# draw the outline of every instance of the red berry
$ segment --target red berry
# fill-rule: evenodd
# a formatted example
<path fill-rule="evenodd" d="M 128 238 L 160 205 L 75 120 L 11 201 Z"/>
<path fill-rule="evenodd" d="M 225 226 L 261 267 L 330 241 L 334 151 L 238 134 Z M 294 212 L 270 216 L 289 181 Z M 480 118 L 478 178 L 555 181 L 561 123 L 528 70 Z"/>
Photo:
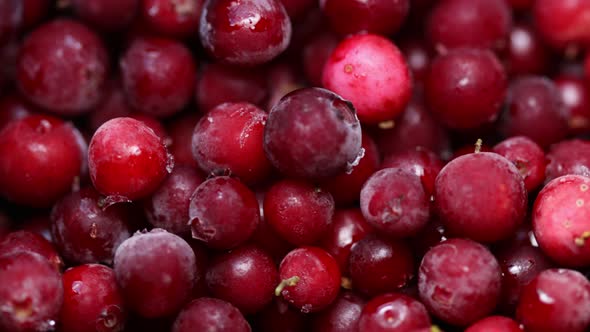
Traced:
<path fill-rule="evenodd" d="M 517 136 L 506 139 L 494 146 L 493 151 L 503 156 L 514 164 L 523 178 L 525 186 L 528 192 L 531 192 L 541 185 L 545 178 L 545 172 L 546 164 L 544 151 L 535 142 L 528 138 L 523 136 Z"/>
<path fill-rule="evenodd" d="M 251 329 L 247 321 L 237 308 L 227 302 L 218 299 L 202 297 L 189 303 L 180 313 L 177 317 L 172 328 L 172 332 L 210 331 L 209 330 L 219 332 L 250 332 Z"/>
<path fill-rule="evenodd" d="M 523 330 L 517 322 L 507 317 L 499 316 L 490 316 L 478 321 L 467 328 L 464 332 L 522 332 Z"/>
<path fill-rule="evenodd" d="M 64 263 L 62 259 L 57 252 L 52 243 L 40 235 L 29 231 L 14 231 L 16 232 L 9 233 L 2 237 L 0 237 L 0 254 L 5 255 L 23 251 L 37 254 L 43 257 L 53 265 L 53 266 L 58 272 L 62 270 Z"/>
<path fill-rule="evenodd" d="M 89 24 L 99 29 L 109 32 L 121 30 L 129 25 L 135 17 L 140 0 L 106 0 L 96 1 L 72 0 L 71 4 L 76 15 Z"/>
<path fill-rule="evenodd" d="M 396 293 L 387 293 L 374 298 L 367 303 L 362 312 L 360 319 L 359 327 L 361 331 L 382 332 L 395 332 L 418 331 L 422 329 L 430 328 L 431 324 L 428 312 L 422 303 L 408 296 Z"/>
<path fill-rule="evenodd" d="M 141 11 L 142 17 L 148 25 L 157 33 L 172 37 L 181 38 L 190 37 L 197 34 L 199 27 L 199 23 L 203 0 L 145 0 L 141 2 Z"/>
<path fill-rule="evenodd" d="M 410 0 L 371 0 L 367 1 L 359 0 L 320 0 L 320 6 L 324 14 L 328 19 L 333 30 L 343 35 L 353 34 L 359 32 L 366 32 L 385 35 L 392 35 L 400 28 L 408 13 L 410 5 Z"/>

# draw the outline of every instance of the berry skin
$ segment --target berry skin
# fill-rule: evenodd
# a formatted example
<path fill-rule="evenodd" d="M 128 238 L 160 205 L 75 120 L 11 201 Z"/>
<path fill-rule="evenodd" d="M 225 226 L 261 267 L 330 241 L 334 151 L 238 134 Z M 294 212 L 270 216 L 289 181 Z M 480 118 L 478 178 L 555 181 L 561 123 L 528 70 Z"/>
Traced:
<path fill-rule="evenodd" d="M 590 209 L 588 205 L 590 198 L 590 178 L 578 175 L 566 175 L 555 179 L 548 183 L 537 196 L 532 213 L 534 233 L 539 245 L 545 254 L 558 263 L 564 266 L 580 267 L 590 265 L 590 247 L 587 240 L 590 236 Z"/>
<path fill-rule="evenodd" d="M 251 332 L 251 328 L 244 317 L 237 308 L 227 302 L 214 298 L 202 297 L 191 302 L 183 309 L 177 317 L 172 328 L 172 332 L 212 331 L 219 332 Z"/>
<path fill-rule="evenodd" d="M 351 101 L 358 112 L 359 119 L 362 123 L 373 124 L 394 119 L 403 112 L 410 99 L 412 87 L 409 70 L 401 52 L 393 43 L 384 37 L 372 34 L 361 34 L 348 37 L 338 44 L 325 64 L 322 79 L 323 86 L 332 91 Z"/>
<path fill-rule="evenodd" d="M 277 56 L 286 49 L 290 42 L 292 30 L 290 20 L 283 6 L 279 0 L 210 0 L 205 2 L 200 21 L 200 34 L 201 42 L 206 50 L 217 60 L 234 65 L 251 66 L 268 62 Z"/>
<path fill-rule="evenodd" d="M 374 298 L 367 303 L 363 310 L 360 318 L 359 327 L 361 331 L 382 332 L 394 332 L 417 331 L 420 329 L 430 328 L 431 324 L 428 312 L 422 303 L 408 296 L 397 293 L 387 293 Z"/>
<path fill-rule="evenodd" d="M 85 26 L 72 20 L 64 19 L 57 19 L 39 27 L 29 34 L 21 48 L 16 68 L 17 82 L 20 91 L 32 102 L 57 114 L 64 116 L 73 116 L 86 113 L 100 101 L 109 70 L 108 58 L 106 49 L 99 37 Z"/>
<path fill-rule="evenodd" d="M 437 176 L 434 195 L 437 211 L 448 231 L 459 236 L 465 236 L 477 241 L 486 242 L 493 242 L 510 237 L 524 220 L 527 203 L 527 194 L 522 176 L 511 162 L 498 154 L 486 152 L 479 152 L 465 155 L 457 158 L 448 163 Z"/>
<path fill-rule="evenodd" d="M 90 176 L 94 187 L 101 193 L 111 197 L 115 200 L 133 200 L 143 198 L 153 193 L 162 182 L 170 171 L 169 158 L 166 148 L 161 139 L 146 125 L 142 122 L 131 118 L 126 117 L 112 119 L 103 124 L 94 134 L 91 140 L 88 153 Z"/>

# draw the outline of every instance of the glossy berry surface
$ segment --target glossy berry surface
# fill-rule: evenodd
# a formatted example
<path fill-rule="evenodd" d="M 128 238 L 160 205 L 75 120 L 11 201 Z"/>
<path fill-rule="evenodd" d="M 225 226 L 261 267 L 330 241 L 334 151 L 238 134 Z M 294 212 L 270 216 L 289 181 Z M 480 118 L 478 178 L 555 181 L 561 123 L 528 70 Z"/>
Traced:
<path fill-rule="evenodd" d="M 479 152 L 465 155 L 457 158 L 448 163 L 441 171 L 436 179 L 434 196 L 438 213 L 449 232 L 458 236 L 464 236 L 482 242 L 494 242 L 509 237 L 525 219 L 527 201 L 527 194 L 523 179 L 517 168 L 507 159 L 495 153 Z"/>
<path fill-rule="evenodd" d="M 312 178 L 331 176 L 350 169 L 356 164 L 362 155 L 361 144 L 361 128 L 354 108 L 350 103 L 334 93 L 327 90 L 316 88 L 308 88 L 294 91 L 286 95 L 270 111 L 267 121 L 264 134 L 264 149 L 269 160 L 277 169 L 288 176 Z"/>
<path fill-rule="evenodd" d="M 360 34 L 351 36 L 338 43 L 324 67 L 322 82 L 324 87 L 351 101 L 357 111 L 361 123 L 373 124 L 393 119 L 403 112 L 410 99 L 412 86 L 409 70 L 402 54 L 395 44 L 383 37 L 373 34 Z"/>
<path fill-rule="evenodd" d="M 451 239 L 435 246 L 426 253 L 419 268 L 418 284 L 420 297 L 423 303 L 433 315 L 454 325 L 465 326 L 477 321 L 493 311 L 499 299 L 501 288 L 501 272 L 498 262 L 487 248 L 473 241 L 464 239 Z"/>
<path fill-rule="evenodd" d="M 365 305 L 365 300 L 351 292 L 344 292 L 344 291 L 339 294 L 337 299 L 333 302 L 331 306 L 321 313 L 317 314 L 313 319 L 312 324 L 312 331 L 317 332 L 337 332 L 354 331 L 359 328 L 359 321 L 363 308 Z"/>
<path fill-rule="evenodd" d="M 383 239 L 374 234 L 367 236 L 361 240 L 352 248 L 349 259 L 349 271 L 352 282 L 353 289 L 369 296 L 373 296 L 387 292 L 394 291 L 403 287 L 414 277 L 414 264 L 412 253 L 407 244 L 402 242 Z"/>
<path fill-rule="evenodd" d="M 121 243 L 131 236 L 123 206 L 115 205 L 105 209 L 101 201 L 101 195 L 92 188 L 84 188 L 79 191 L 68 194 L 55 204 L 51 213 L 51 229 L 55 244 L 65 259 L 71 262 L 80 264 L 89 263 L 101 263 L 112 264 L 115 251 Z"/>
<path fill-rule="evenodd" d="M 82 114 L 88 111 L 99 102 L 109 70 L 109 64 L 106 49 L 99 37 L 84 25 L 68 19 L 58 19 L 42 25 L 29 34 L 20 51 L 16 68 L 18 87 L 25 96 L 34 103 L 60 115 L 69 116 Z"/>
<path fill-rule="evenodd" d="M 537 197 L 532 213 L 534 233 L 543 252 L 555 261 L 565 266 L 586 266 L 590 260 L 590 248 L 586 240 L 590 234 L 588 230 L 590 226 L 588 215 L 590 211 L 586 203 L 589 199 L 590 178 L 584 176 L 576 175 L 567 175 L 555 179 L 548 183 L 541 191 Z"/>
<path fill-rule="evenodd" d="M 547 164 L 545 175 L 546 176 L 545 181 L 548 182 L 556 178 L 564 175 L 573 174 L 586 176 L 590 176 L 590 142 L 584 140 L 575 139 L 571 140 L 565 140 L 551 146 L 546 156 Z"/>
<path fill-rule="evenodd" d="M 541 38 L 538 33 L 531 24 L 521 23 L 517 23 L 512 28 L 509 35 L 505 61 L 508 73 L 513 75 L 540 74 L 547 70 L 551 55 L 550 51 Z"/>
<path fill-rule="evenodd" d="M 421 181 L 425 192 L 429 197 L 433 194 L 435 181 L 437 176 L 443 168 L 444 164 L 442 160 L 434 153 L 423 147 L 417 147 L 417 148 L 402 152 L 386 156 L 381 164 L 381 168 L 395 168 L 408 171 L 418 176 Z"/>
<path fill-rule="evenodd" d="M 124 300 L 129 309 L 144 317 L 149 318 L 163 317 L 177 312 L 188 302 L 194 283 L 196 270 L 195 265 L 195 256 L 190 246 L 181 238 L 173 234 L 160 229 L 155 229 L 146 233 L 138 232 L 119 246 L 115 254 L 114 267 L 116 278 Z"/>
<path fill-rule="evenodd" d="M 55 328 L 63 301 L 64 293 L 61 277 L 52 264 L 43 257 L 34 253 L 26 252 L 18 252 L 0 256 L 0 306 L 0 329 L 7 331 L 13 331 L 17 332 L 50 330 Z"/>
<path fill-rule="evenodd" d="M 370 300 L 363 309 L 360 319 L 359 326 L 361 331 L 384 332 L 388 331 L 392 332 L 413 331 L 430 328 L 431 324 L 428 312 L 422 303 L 417 300 L 405 295 L 397 293 L 386 293 Z"/>
<path fill-rule="evenodd" d="M 263 110 L 249 103 L 224 103 L 213 108 L 201 119 L 195 128 L 192 139 L 193 156 L 203 171 L 208 174 L 231 174 L 246 183 L 253 184 L 263 181 L 272 170 L 272 166 L 266 157 L 263 147 L 263 138 L 267 115 Z"/>
<path fill-rule="evenodd" d="M 328 19 L 333 30 L 343 35 L 353 34 L 359 32 L 366 32 L 385 35 L 390 35 L 396 32 L 403 22 L 409 10 L 410 5 L 410 1 L 406 0 L 397 0 L 393 1 L 375 0 L 366 1 L 352 0 L 341 1 L 335 0 L 320 0 L 320 6 L 324 14 Z"/>
<path fill-rule="evenodd" d="M 430 200 L 423 187 L 419 177 L 407 170 L 395 168 L 386 168 L 373 174 L 365 183 L 360 195 L 360 202 L 361 210 L 368 223 L 381 233 L 394 238 L 408 237 L 417 233 L 425 226 L 429 219 L 429 206 Z"/>
<path fill-rule="evenodd" d="M 541 147 L 529 138 L 522 136 L 515 136 L 502 141 L 493 147 L 493 151 L 503 156 L 514 164 L 523 178 L 525 186 L 528 192 L 532 191 L 542 184 L 545 178 L 545 173 L 546 165 L 545 154 Z"/>
<path fill-rule="evenodd" d="M 295 245 L 307 245 L 315 243 L 327 230 L 331 223 L 334 212 L 334 202 L 331 195 L 321 189 L 303 181 L 288 180 L 284 180 L 275 183 L 266 193 L 264 199 L 264 216 L 267 223 L 283 238 Z"/>
<path fill-rule="evenodd" d="M 565 269 L 550 269 L 542 272 L 523 289 L 517 310 L 517 316 L 527 331 L 536 332 L 565 330 L 574 332 L 583 331 L 590 325 L 590 317 L 589 313 L 590 303 L 590 283 L 582 274 L 576 271 Z"/>
<path fill-rule="evenodd" d="M 292 30 L 290 20 L 282 4 L 277 0 L 241 0 L 236 2 L 229 0 L 213 0 L 205 2 L 201 16 L 200 27 L 200 36 L 201 42 L 205 48 L 214 58 L 226 63 L 237 65 L 254 65 L 268 62 L 284 51 L 290 42 Z"/>
<path fill-rule="evenodd" d="M 208 287 L 213 295 L 217 298 L 227 301 L 237 307 L 242 312 L 246 314 L 258 312 L 272 301 L 275 287 L 278 283 L 278 272 L 272 257 L 264 251 L 254 246 L 242 246 L 228 253 L 220 255 L 212 260 L 208 267 L 206 275 L 206 280 Z"/>
<path fill-rule="evenodd" d="M 430 110 L 436 118 L 449 128 L 458 129 L 464 129 L 475 128 L 486 123 L 494 121 L 498 115 L 506 94 L 507 80 L 505 70 L 497 58 L 491 51 L 476 49 L 464 48 L 451 51 L 435 58 L 425 82 L 425 99 Z"/>
<path fill-rule="evenodd" d="M 167 117 L 180 111 L 192 98 L 196 82 L 196 65 L 190 52 L 182 43 L 167 39 L 152 37 L 135 39 L 120 60 L 119 64 L 126 96 L 131 105 L 141 111 L 159 117 Z"/>
<path fill-rule="evenodd" d="M 149 198 L 145 200 L 144 207 L 148 220 L 153 227 L 161 228 L 173 233 L 181 235 L 186 235 L 190 233 L 189 218 L 189 208 L 191 196 L 197 187 L 204 181 L 204 177 L 195 169 L 185 166 L 177 166 L 164 181 L 161 185 Z"/>
<path fill-rule="evenodd" d="M 572 133 L 584 133 L 590 129 L 590 88 L 584 79 L 576 77 L 572 75 L 561 75 L 554 79 L 555 84 L 560 93 L 561 97 L 563 103 L 568 125 Z"/>
<path fill-rule="evenodd" d="M 9 201 L 19 204 L 36 207 L 49 207 L 62 196 L 70 191 L 75 180 L 81 175 L 86 144 L 77 129 L 70 123 L 51 116 L 41 115 L 31 115 L 10 123 L 0 131 L 0 162 L 0 195 Z"/>
<path fill-rule="evenodd" d="M 465 332 L 522 332 L 523 330 L 517 322 L 507 317 L 499 316 L 490 316 L 473 324 L 466 329 Z"/>
<path fill-rule="evenodd" d="M 340 290 L 341 274 L 337 263 L 333 257 L 320 248 L 314 247 L 301 247 L 288 253 L 282 261 L 279 268 L 279 277 L 281 282 L 275 291 L 275 295 L 280 296 L 303 313 L 315 312 L 323 309 L 332 303 L 336 298 Z"/>
<path fill-rule="evenodd" d="M 101 126 L 94 134 L 90 142 L 88 156 L 90 175 L 94 187 L 102 194 L 123 200 L 132 200 L 148 196 L 156 190 L 169 172 L 170 163 L 166 148 L 159 137 L 143 122 L 127 117 L 111 119 Z"/>
<path fill-rule="evenodd" d="M 260 215 L 259 206 L 255 194 L 247 187 L 238 180 L 225 176 L 211 178 L 199 185 L 191 197 L 189 208 L 189 215 L 192 237 L 204 242 L 207 246 L 217 249 L 230 249 L 244 243 L 255 231 L 260 221 Z"/>
<path fill-rule="evenodd" d="M 116 280 L 114 271 L 107 266 L 94 264 L 86 264 L 69 269 L 62 275 L 64 291 L 64 303 L 61 310 L 60 329 L 65 332 L 82 332 L 94 330 L 108 332 L 119 332 L 124 330 L 127 312 L 119 289 Z"/>
<path fill-rule="evenodd" d="M 142 17 L 151 28 L 158 33 L 172 37 L 181 38 L 189 37 L 198 33 L 201 11 L 204 1 L 202 0 L 148 0 L 142 1 L 140 9 Z"/>
<path fill-rule="evenodd" d="M 542 35 L 545 41 L 554 47 L 559 48 L 564 48 L 570 46 L 578 46 L 588 42 L 590 39 L 590 34 L 588 29 L 590 22 L 587 18 L 590 11 L 590 4 L 582 0 L 576 0 L 564 2 L 557 0 L 540 0 L 535 2 L 533 9 L 533 13 L 537 28 Z"/>
<path fill-rule="evenodd" d="M 16 231 L 9 233 L 4 236 L 0 237 L 0 252 L 2 255 L 6 255 L 19 252 L 31 252 L 40 255 L 53 265 L 56 271 L 61 271 L 64 265 L 64 263 L 62 259 L 51 242 L 50 242 L 41 235 L 25 230 L 20 231 Z"/>
<path fill-rule="evenodd" d="M 190 302 L 180 313 L 173 324 L 172 332 L 179 332 L 202 331 L 211 330 L 219 332 L 250 332 L 251 329 L 247 321 L 237 308 L 227 302 L 214 298 L 203 297 Z"/>

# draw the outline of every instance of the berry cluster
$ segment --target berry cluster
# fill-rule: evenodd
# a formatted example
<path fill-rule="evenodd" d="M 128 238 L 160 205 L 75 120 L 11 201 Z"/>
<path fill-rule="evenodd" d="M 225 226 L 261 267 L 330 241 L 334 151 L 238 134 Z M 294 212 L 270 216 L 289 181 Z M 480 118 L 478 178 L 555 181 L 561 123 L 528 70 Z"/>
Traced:
<path fill-rule="evenodd" d="M 0 332 L 178 332 L 201 331 L 236 332 L 456 332 L 585 332 L 590 325 L 590 0 L 0 0 Z"/>

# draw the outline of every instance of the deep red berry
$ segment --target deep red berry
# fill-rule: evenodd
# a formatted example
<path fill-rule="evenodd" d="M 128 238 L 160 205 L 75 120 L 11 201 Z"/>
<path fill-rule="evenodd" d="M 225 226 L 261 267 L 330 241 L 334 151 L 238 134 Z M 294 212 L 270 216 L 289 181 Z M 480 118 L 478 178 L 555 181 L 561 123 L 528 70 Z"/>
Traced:
<path fill-rule="evenodd" d="M 285 332 L 302 332 L 309 331 L 308 322 L 310 315 L 300 312 L 298 309 L 290 307 L 283 299 L 277 297 L 273 302 L 263 310 L 255 317 L 254 324 L 255 331 L 266 332 L 284 331 Z"/>
<path fill-rule="evenodd" d="M 586 44 L 590 41 L 590 21 L 587 19 L 590 14 L 590 3 L 583 0 L 572 0 L 568 1 L 554 0 L 538 0 L 534 2 L 533 13 L 536 27 L 548 43 L 557 48 L 575 47 L 579 47 Z"/>
<path fill-rule="evenodd" d="M 355 208 L 346 210 L 336 210 L 332 219 L 332 223 L 319 242 L 319 246 L 321 247 L 334 257 L 338 263 L 342 274 L 348 275 L 348 266 L 349 258 L 352 247 L 356 244 L 372 231 L 372 227 L 365 220 L 360 210 Z"/>
<path fill-rule="evenodd" d="M 132 310 L 143 317 L 151 318 L 168 316 L 179 311 L 185 303 L 189 300 L 194 283 L 195 275 L 195 256 L 190 246 L 182 238 L 161 229 L 155 229 L 146 233 L 137 233 L 119 246 L 115 254 L 114 263 L 114 270 L 126 305 Z"/>
<path fill-rule="evenodd" d="M 359 327 L 361 331 L 382 332 L 391 332 L 422 331 L 419 329 L 425 329 L 430 328 L 431 324 L 428 312 L 422 303 L 408 296 L 397 293 L 387 293 L 374 298 L 367 303 L 362 312 L 360 319 Z"/>
<path fill-rule="evenodd" d="M 0 254 L 5 255 L 23 251 L 37 254 L 43 257 L 52 264 L 57 271 L 61 271 L 64 265 L 63 261 L 52 244 L 52 243 L 40 235 L 29 231 L 15 231 L 0 238 Z"/>
<path fill-rule="evenodd" d="M 146 0 L 141 2 L 141 6 L 140 11 L 143 19 L 156 33 L 178 38 L 192 37 L 198 33 L 200 16 L 204 0 Z"/>
<path fill-rule="evenodd" d="M 576 77 L 572 75 L 560 75 L 554 79 L 555 84 L 560 93 L 568 123 L 571 133 L 586 133 L 590 128 L 590 88 L 584 79 Z"/>
<path fill-rule="evenodd" d="M 506 94 L 507 80 L 505 70 L 495 55 L 490 50 L 468 49 L 457 49 L 436 58 L 431 64 L 431 68 L 425 82 L 425 99 L 431 112 L 447 127 L 457 129 L 470 129 L 494 121 L 498 116 Z"/>
<path fill-rule="evenodd" d="M 204 3 L 200 24 L 200 34 L 201 42 L 207 51 L 215 58 L 225 63 L 240 65 L 254 65 L 268 62 L 284 51 L 290 42 L 292 30 L 290 20 L 285 9 L 279 0 L 241 0 L 236 2 L 232 0 L 211 0 Z"/>
<path fill-rule="evenodd" d="M 505 42 L 512 24 L 511 10 L 505 0 L 446 0 L 438 2 L 431 12 L 427 24 L 427 33 L 434 48 L 440 53 L 446 53 L 448 50 L 463 47 L 490 48 L 502 48 Z"/>
<path fill-rule="evenodd" d="M 315 243 L 326 232 L 332 221 L 332 217 L 334 212 L 334 201 L 331 195 L 327 192 L 306 182 L 293 180 L 282 180 L 275 183 L 266 193 L 264 199 L 264 216 L 267 223 L 283 238 L 295 245 L 309 245 Z"/>
<path fill-rule="evenodd" d="M 523 330 L 517 322 L 510 318 L 501 316 L 490 316 L 476 322 L 467 328 L 464 332 L 522 332 Z"/>
<path fill-rule="evenodd" d="M 334 49 L 339 43 L 339 37 L 329 30 L 324 32 L 312 37 L 305 45 L 302 52 L 304 70 L 306 78 L 311 84 L 313 86 L 322 86 L 322 81 L 323 69 L 331 54 Z"/>
<path fill-rule="evenodd" d="M 544 72 L 548 69 L 551 53 L 541 39 L 538 33 L 531 24 L 520 23 L 513 26 L 510 32 L 508 42 L 505 58 L 505 63 L 508 73 L 513 75 L 536 74 L 540 74 Z"/>
<path fill-rule="evenodd" d="M 0 131 L 0 195 L 14 203 L 37 207 L 48 207 L 69 191 L 83 169 L 86 144 L 78 130 L 70 123 L 54 117 L 42 115 L 31 115 L 10 123 Z"/>
<path fill-rule="evenodd" d="M 403 56 L 395 44 L 383 37 L 372 34 L 358 34 L 347 38 L 340 42 L 324 66 L 322 81 L 324 87 L 351 101 L 358 113 L 361 123 L 373 124 L 394 119 L 403 112 L 410 99 L 412 86 L 409 70 Z"/>
<path fill-rule="evenodd" d="M 503 121 L 501 129 L 506 137 L 517 136 L 526 136 L 528 137 L 544 148 L 564 138 L 568 132 L 568 128 L 565 115 L 562 109 L 562 102 L 559 92 L 554 83 L 546 78 L 539 76 L 529 76 L 512 81 L 506 101 L 506 110 L 503 116 Z"/>
<path fill-rule="evenodd" d="M 172 332 L 206 331 L 211 330 L 218 332 L 250 332 L 251 329 L 247 321 L 237 308 L 227 302 L 213 298 L 202 297 L 189 303 L 180 313 L 177 317 L 172 328 Z"/>
<path fill-rule="evenodd" d="M 24 332 L 31 331 L 49 331 L 55 329 L 63 301 L 64 292 L 60 274 L 49 261 L 37 254 L 28 252 L 19 252 L 0 256 L 0 304 L 0 329 L 4 331 Z"/>
<path fill-rule="evenodd" d="M 230 102 L 248 102 L 259 106 L 262 105 L 267 95 L 267 86 L 264 75 L 264 69 L 259 67 L 251 69 L 238 68 L 214 63 L 205 65 L 202 70 L 196 86 L 196 101 L 202 113 L 207 113 L 211 109 L 223 103 Z"/>
<path fill-rule="evenodd" d="M 396 290 L 406 285 L 414 277 L 414 261 L 412 253 L 406 243 L 382 239 L 376 235 L 372 234 L 359 241 L 351 250 L 349 261 L 349 270 L 352 281 L 353 289 L 369 296 L 374 296 L 379 294 Z"/>
<path fill-rule="evenodd" d="M 517 168 L 507 159 L 495 153 L 480 152 L 465 155 L 457 158 L 448 163 L 439 174 L 436 180 L 434 197 L 438 213 L 447 229 L 454 235 L 468 237 L 474 240 L 484 242 L 494 242 L 509 237 L 524 220 L 527 204 L 527 193 L 523 179 Z"/>
<path fill-rule="evenodd" d="M 423 39 L 413 36 L 411 38 L 403 39 L 399 44 L 400 49 L 405 57 L 413 78 L 417 83 L 422 82 L 428 73 L 433 56 L 430 46 Z"/>
<path fill-rule="evenodd" d="M 212 178 L 200 184 L 192 195 L 189 207 L 189 218 L 193 238 L 203 241 L 207 246 L 217 249 L 230 249 L 247 241 L 257 228 L 260 218 L 259 205 L 255 195 L 252 191 L 238 180 L 225 176 Z"/>
<path fill-rule="evenodd" d="M 175 168 L 168 177 L 154 193 L 149 198 L 144 201 L 144 207 L 148 220 L 153 227 L 161 228 L 173 233 L 180 235 L 186 235 L 190 234 L 189 216 L 189 208 L 191 196 L 197 187 L 204 181 L 204 177 L 197 171 L 187 166 L 180 166 Z"/>
<path fill-rule="evenodd" d="M 373 174 L 365 183 L 360 195 L 360 205 L 363 215 L 369 224 L 381 233 L 393 238 L 401 238 L 413 235 L 420 231 L 426 224 L 430 218 L 429 209 L 430 200 L 419 177 L 407 169 L 393 168 L 385 168 Z"/>
<path fill-rule="evenodd" d="M 24 27 L 29 28 L 37 24 L 46 16 L 50 9 L 51 1 L 49 0 L 23 0 L 23 12 L 22 23 Z"/>
<path fill-rule="evenodd" d="M 273 300 L 274 290 L 278 282 L 278 271 L 272 258 L 269 254 L 262 250 L 253 246 L 243 246 L 214 258 L 210 263 L 206 275 L 206 282 L 213 296 L 220 299 L 227 301 L 235 306 L 245 314 L 250 314 L 258 312 Z"/>
<path fill-rule="evenodd" d="M 590 236 L 590 209 L 586 201 L 590 202 L 590 178 L 578 175 L 566 175 L 555 179 L 545 186 L 538 195 L 532 212 L 534 233 L 542 251 L 555 261 L 563 265 L 579 267 L 588 265 L 590 261 L 590 246 L 587 240 Z"/>
<path fill-rule="evenodd" d="M 288 253 L 281 263 L 279 269 L 279 274 L 281 282 L 275 291 L 275 295 L 281 296 L 289 303 L 300 310 L 304 313 L 317 312 L 329 306 L 336 298 L 340 290 L 341 276 L 337 263 L 333 257 L 320 248 L 314 247 L 301 247 Z"/>
<path fill-rule="evenodd" d="M 341 292 L 336 300 L 332 304 L 332 305 L 314 316 L 312 323 L 312 332 L 340 332 L 357 331 L 359 328 L 359 321 L 363 308 L 365 305 L 365 300 L 351 292 L 345 291 L 347 292 Z"/>
<path fill-rule="evenodd" d="M 357 0 L 320 0 L 320 7 L 330 23 L 333 30 L 343 35 L 353 34 L 360 32 L 366 32 L 384 35 L 391 35 L 397 31 L 404 21 L 408 13 L 410 5 L 410 0 L 371 0 L 367 1 Z"/>
<path fill-rule="evenodd" d="M 39 113 L 40 110 L 36 107 L 25 101 L 24 98 L 17 94 L 8 94 L 0 99 L 0 129 L 7 125 L 10 121 L 21 119 L 27 116 L 35 113 Z"/>
<path fill-rule="evenodd" d="M 192 139 L 192 146 L 193 156 L 202 170 L 209 174 L 230 174 L 249 184 L 255 184 L 264 181 L 272 171 L 272 166 L 266 157 L 263 147 L 263 138 L 264 130 L 267 119 L 267 113 L 252 104 L 240 102 L 238 103 L 225 103 L 211 109 L 198 123 L 195 128 Z"/>
<path fill-rule="evenodd" d="M 471 240 L 459 239 L 450 239 L 434 247 L 427 252 L 420 265 L 418 283 L 420 297 L 431 313 L 444 321 L 455 325 L 466 326 L 484 317 L 493 311 L 498 301 L 501 289 L 501 271 L 497 261 L 487 248 Z"/>
<path fill-rule="evenodd" d="M 199 167 L 193 157 L 192 150 L 192 145 L 191 143 L 194 129 L 200 118 L 200 114 L 192 113 L 182 114 L 168 122 L 166 128 L 169 135 L 168 149 L 174 158 L 174 164 L 178 166 L 182 165 L 197 168 Z"/>
<path fill-rule="evenodd" d="M 196 82 L 196 64 L 189 50 L 182 43 L 172 40 L 153 37 L 146 37 L 134 40 L 121 58 L 119 63 L 124 87 L 127 98 L 131 105 L 141 111 L 159 117 L 167 117 L 180 111 L 192 98 Z"/>
<path fill-rule="evenodd" d="M 74 21 L 66 19 L 57 19 L 39 27 L 28 36 L 21 47 L 17 65 L 17 83 L 20 90 L 27 98 L 36 104 L 60 115 L 69 116 L 77 115 L 87 112 L 99 102 L 107 78 L 109 67 L 106 49 L 99 37 L 93 32 L 83 25 Z"/>
<path fill-rule="evenodd" d="M 115 278 L 115 274 L 112 269 L 103 265 L 93 264 L 86 264 L 69 269 L 63 274 L 64 300 L 60 318 L 60 331 L 67 332 L 85 332 L 89 331 L 114 332 L 120 332 L 124 330 L 127 312 Z"/>
<path fill-rule="evenodd" d="M 94 133 L 89 146 L 89 167 L 91 180 L 96 189 L 103 194 L 111 197 L 115 200 L 134 200 L 148 196 L 155 191 L 171 170 L 170 160 L 162 140 L 146 125 L 142 122 L 128 117 L 111 119 L 105 123 Z"/>
<path fill-rule="evenodd" d="M 514 164 L 523 178 L 525 186 L 528 192 L 531 192 L 542 184 L 545 178 L 545 174 L 546 164 L 544 151 L 535 142 L 528 138 L 523 136 L 515 136 L 502 141 L 493 147 L 493 151 L 503 156 Z"/>
<path fill-rule="evenodd" d="M 590 324 L 590 283 L 582 274 L 576 271 L 565 269 L 550 269 L 542 272 L 523 289 L 517 310 L 517 317 L 523 324 L 526 331 L 535 332 L 562 331 L 580 332 L 585 331 Z"/>
<path fill-rule="evenodd" d="M 361 128 L 353 106 L 347 101 L 327 90 L 316 88 L 306 88 L 297 90 L 286 95 L 272 109 L 267 120 L 264 136 L 264 147 L 267 157 L 275 167 L 288 176 L 314 178 L 331 176 L 350 169 L 357 164 L 359 159 L 362 155 L 361 146 Z"/>
<path fill-rule="evenodd" d="M 578 139 L 571 140 L 565 140 L 551 146 L 549 151 L 546 156 L 547 161 L 546 176 L 545 181 L 548 182 L 560 176 L 571 174 L 590 176 L 590 142 Z"/>
<path fill-rule="evenodd" d="M 121 30 L 129 25 L 136 15 L 140 0 L 106 0 L 96 1 L 72 0 L 71 4 L 76 15 L 89 24 L 101 30 L 109 32 Z"/>
<path fill-rule="evenodd" d="M 7 43 L 15 37 L 17 32 L 21 26 L 22 22 L 23 12 L 23 5 L 22 1 L 16 0 L 10 0 L 4 1 L 0 4 L 0 47 L 4 46 Z"/>

